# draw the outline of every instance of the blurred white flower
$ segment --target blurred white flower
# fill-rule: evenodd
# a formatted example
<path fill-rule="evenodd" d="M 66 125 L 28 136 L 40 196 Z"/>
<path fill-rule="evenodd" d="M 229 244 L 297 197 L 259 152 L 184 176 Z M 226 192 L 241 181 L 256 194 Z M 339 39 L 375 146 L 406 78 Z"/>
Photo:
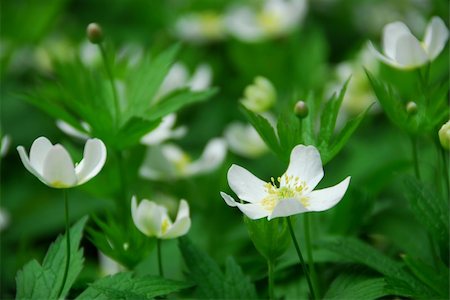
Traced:
<path fill-rule="evenodd" d="M 102 62 L 102 57 L 100 49 L 98 45 L 92 43 L 87 40 L 80 45 L 79 50 L 79 56 L 82 63 L 86 66 L 97 66 L 101 64 Z"/>
<path fill-rule="evenodd" d="M 10 222 L 10 216 L 8 212 L 4 209 L 0 207 L 0 232 L 7 228 Z"/>
<path fill-rule="evenodd" d="M 66 39 L 58 37 L 59 38 L 53 37 L 45 40 L 36 47 L 34 51 L 34 59 L 37 67 L 39 71 L 45 72 L 49 72 L 53 71 L 54 62 L 66 62 L 72 60 L 75 56 L 74 47 L 70 41 Z"/>
<path fill-rule="evenodd" d="M 265 0 L 261 9 L 257 10 L 251 7 L 242 5 L 232 8 L 226 15 L 226 20 L 227 30 L 238 39 L 247 42 L 257 42 L 265 39 L 287 35 L 298 27 L 306 14 L 307 8 L 306 0 Z"/>
<path fill-rule="evenodd" d="M 90 133 L 91 129 L 89 125 L 85 122 L 81 122 L 80 124 L 84 129 L 87 132 L 83 132 L 66 122 L 62 120 L 57 120 L 56 123 L 57 126 L 61 131 L 69 136 L 82 140 L 88 140 L 90 137 Z"/>
<path fill-rule="evenodd" d="M 10 143 L 11 145 L 11 140 L 9 136 L 8 135 L 4 135 L 1 139 L 0 153 L 0 157 L 4 157 L 7 153 L 9 149 Z"/>
<path fill-rule="evenodd" d="M 226 32 L 223 17 L 218 13 L 211 11 L 205 11 L 203 12 L 190 13 L 182 16 L 176 21 L 174 30 L 176 36 L 183 40 L 195 43 L 202 43 L 221 40 L 225 38 Z"/>
<path fill-rule="evenodd" d="M 122 272 L 126 270 L 126 268 L 117 262 L 100 251 L 98 251 L 100 274 L 102 277 L 116 274 L 120 272 Z"/>
<path fill-rule="evenodd" d="M 439 131 L 438 134 L 440 142 L 443 148 L 447 150 L 450 150 L 450 120 L 444 124 Z"/>
<path fill-rule="evenodd" d="M 194 161 L 182 149 L 175 145 L 171 144 L 167 144 L 155 147 L 148 147 L 146 158 L 139 171 L 140 175 L 145 178 L 154 180 L 169 179 L 184 178 L 211 172 L 213 171 L 221 165 L 226 155 L 227 147 L 225 141 L 220 138 L 215 138 L 209 141 L 200 157 Z"/>
<path fill-rule="evenodd" d="M 189 206 L 186 200 L 182 199 L 179 205 L 177 216 L 173 223 L 169 217 L 167 207 L 159 205 L 154 202 L 144 199 L 138 205 L 136 197 L 133 195 L 131 209 L 133 222 L 138 229 L 144 234 L 149 237 L 156 237 L 160 239 L 172 239 L 186 234 L 190 230 L 191 222 L 189 212 Z"/>
<path fill-rule="evenodd" d="M 260 156 L 266 153 L 268 149 L 266 145 L 257 132 L 254 127 L 249 124 L 245 124 L 238 122 L 234 122 L 229 124 L 225 130 L 224 136 L 231 151 L 239 155 L 250 158 L 255 158 Z"/>
<path fill-rule="evenodd" d="M 98 139 L 89 139 L 86 143 L 84 149 L 84 156 L 82 160 L 75 165 L 66 149 L 60 144 L 53 145 L 46 137 L 39 137 L 32 144 L 29 157 L 24 147 L 22 146 L 17 147 L 21 159 L 26 169 L 47 185 L 54 188 L 68 188 L 80 185 L 88 181 L 98 174 L 102 168 L 106 160 L 106 148 L 103 142 Z"/>
<path fill-rule="evenodd" d="M 157 101 L 161 99 L 173 91 L 181 88 L 188 87 L 193 91 L 199 91 L 207 89 L 211 85 L 212 77 L 212 71 L 211 67 L 207 64 L 203 64 L 199 65 L 191 76 L 189 76 L 189 72 L 187 68 L 184 64 L 180 63 L 175 63 L 171 68 L 169 72 L 161 85 L 156 97 Z"/>
<path fill-rule="evenodd" d="M 182 126 L 175 128 L 172 127 L 175 125 L 176 119 L 176 114 L 172 113 L 164 117 L 158 127 L 148 133 L 141 138 L 141 143 L 145 145 L 157 145 L 162 143 L 167 140 L 172 139 L 181 138 L 186 134 L 187 130 L 186 126 Z"/>
<path fill-rule="evenodd" d="M 348 177 L 340 183 L 332 187 L 313 191 L 324 175 L 320 155 L 317 149 L 312 146 L 297 145 L 292 151 L 288 168 L 282 176 L 278 178 L 279 187 L 272 177 L 271 182 L 265 182 L 256 177 L 244 168 L 236 165 L 232 165 L 228 172 L 228 182 L 231 188 L 241 200 L 249 203 L 244 203 L 236 202 L 232 197 L 225 193 L 221 192 L 221 195 L 227 204 L 232 207 L 237 206 L 245 215 L 251 219 L 258 219 L 266 217 L 270 220 L 277 217 L 284 217 L 312 211 L 322 211 L 330 209 L 338 203 L 343 197 L 348 187 L 350 181 L 350 177 Z"/>
<path fill-rule="evenodd" d="M 448 30 L 444 22 L 438 17 L 433 17 L 428 24 L 423 41 L 419 41 L 411 32 L 405 24 L 401 22 L 394 22 L 386 25 L 383 30 L 383 39 L 382 44 L 383 54 L 376 50 L 372 43 L 369 43 L 369 47 L 375 56 L 383 62 L 393 67 L 400 69 L 410 69 L 418 67 L 432 61 L 441 53 L 445 46 L 448 39 Z"/>
<path fill-rule="evenodd" d="M 241 102 L 247 109 L 257 113 L 262 113 L 267 111 L 273 106 L 276 101 L 277 96 L 276 91 L 274 87 L 270 81 L 266 77 L 259 76 L 254 79 L 254 83 L 246 87 L 244 91 L 244 98 L 240 100 Z"/>

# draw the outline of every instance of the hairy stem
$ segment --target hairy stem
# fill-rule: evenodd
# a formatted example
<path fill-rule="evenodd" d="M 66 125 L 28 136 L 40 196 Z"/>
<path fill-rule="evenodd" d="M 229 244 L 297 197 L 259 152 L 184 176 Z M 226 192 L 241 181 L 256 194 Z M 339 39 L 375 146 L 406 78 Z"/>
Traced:
<path fill-rule="evenodd" d="M 306 265 L 302 254 L 298 243 L 292 226 L 291 219 L 290 217 L 287 217 L 287 221 L 290 233 L 292 239 L 302 267 L 305 274 L 310 292 L 311 295 L 313 299 L 317 299 L 316 294 L 314 290 L 310 276 L 309 271 Z"/>
<path fill-rule="evenodd" d="M 68 193 L 66 189 L 63 189 L 64 198 L 65 204 L 65 212 L 66 234 L 66 260 L 63 278 L 61 286 L 58 293 L 58 298 L 61 298 L 64 288 L 67 279 L 70 262 L 70 247 L 71 249 L 70 240 L 70 231 L 69 216 L 69 212 Z"/>

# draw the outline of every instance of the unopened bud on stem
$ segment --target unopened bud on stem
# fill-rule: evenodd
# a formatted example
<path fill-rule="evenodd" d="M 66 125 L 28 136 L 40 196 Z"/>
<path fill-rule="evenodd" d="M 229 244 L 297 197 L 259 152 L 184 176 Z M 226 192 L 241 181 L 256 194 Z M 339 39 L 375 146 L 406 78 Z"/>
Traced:
<path fill-rule="evenodd" d="M 440 142 L 443 148 L 447 150 L 450 150 L 450 120 L 442 126 L 438 133 Z"/>
<path fill-rule="evenodd" d="M 307 116 L 309 112 L 307 104 L 303 101 L 299 101 L 295 104 L 294 111 L 296 115 L 296 116 L 303 119 L 303 118 L 307 117 Z"/>
<path fill-rule="evenodd" d="M 91 43 L 96 44 L 98 44 L 102 42 L 103 38 L 102 28 L 96 23 L 91 23 L 87 26 L 86 33 L 87 33 L 87 37 Z"/>
<path fill-rule="evenodd" d="M 417 113 L 417 104 L 415 102 L 411 101 L 409 101 L 406 105 L 406 110 L 408 114 L 413 115 Z"/>

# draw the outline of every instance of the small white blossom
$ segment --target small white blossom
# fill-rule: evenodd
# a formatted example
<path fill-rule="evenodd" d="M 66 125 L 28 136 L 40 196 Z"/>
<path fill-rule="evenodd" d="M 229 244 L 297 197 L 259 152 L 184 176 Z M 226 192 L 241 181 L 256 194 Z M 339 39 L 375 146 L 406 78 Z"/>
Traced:
<path fill-rule="evenodd" d="M 220 138 L 215 138 L 209 141 L 200 157 L 196 160 L 193 161 L 187 153 L 177 146 L 172 144 L 165 144 L 158 147 L 149 147 L 145 160 L 141 167 L 139 172 L 142 177 L 153 180 L 170 179 L 183 178 L 208 173 L 213 171 L 221 165 L 226 155 L 227 148 L 224 140 Z"/>
<path fill-rule="evenodd" d="M 400 69 L 411 69 L 419 67 L 427 63 L 432 61 L 441 53 L 445 46 L 448 39 L 448 30 L 444 22 L 438 17 L 433 17 L 428 24 L 423 41 L 419 41 L 411 32 L 407 26 L 401 22 L 394 22 L 386 25 L 383 30 L 383 39 L 382 44 L 383 54 L 376 50 L 372 43 L 369 43 L 369 46 L 374 55 L 383 62 L 393 67 Z"/>
<path fill-rule="evenodd" d="M 276 101 L 277 96 L 276 91 L 274 87 L 270 81 L 266 77 L 259 76 L 255 78 L 253 83 L 245 88 L 244 93 L 244 97 L 241 102 L 247 109 L 257 113 L 262 113 L 267 111 L 273 106 Z"/>
<path fill-rule="evenodd" d="M 180 138 L 184 136 L 187 131 L 187 127 L 183 126 L 176 128 L 172 128 L 175 124 L 176 120 L 176 114 L 172 113 L 164 117 L 158 127 L 148 133 L 141 138 L 141 143 L 145 145 L 157 145 L 162 143 L 167 140 L 172 139 Z"/>
<path fill-rule="evenodd" d="M 227 28 L 230 33 L 238 39 L 247 42 L 257 42 L 266 39 L 286 35 L 297 28 L 302 21 L 307 11 L 307 5 L 305 0 L 265 0 L 260 10 L 244 5 L 234 7 L 227 13 L 226 20 Z"/>
<path fill-rule="evenodd" d="M 80 185 L 88 181 L 98 174 L 102 168 L 106 160 L 106 148 L 103 142 L 98 139 L 89 139 L 86 143 L 84 149 L 84 156 L 82 160 L 75 165 L 66 149 L 60 144 L 53 145 L 46 137 L 39 137 L 33 143 L 31 147 L 29 157 L 24 147 L 22 146 L 17 147 L 21 159 L 26 169 L 44 183 L 49 186 L 55 188 L 68 188 Z"/>
<path fill-rule="evenodd" d="M 266 145 L 257 132 L 254 127 L 249 124 L 245 124 L 238 122 L 234 122 L 227 126 L 225 130 L 224 136 L 231 151 L 239 155 L 250 158 L 255 158 L 260 156 L 266 153 L 268 149 Z"/>
<path fill-rule="evenodd" d="M 184 40 L 195 43 L 203 43 L 217 41 L 221 40 L 225 37 L 226 33 L 224 21 L 221 15 L 212 11 L 206 11 L 204 12 L 190 13 L 180 17 L 176 22 L 175 27 L 175 35 L 181 39 Z"/>
<path fill-rule="evenodd" d="M 249 203 L 244 203 L 236 202 L 232 197 L 225 193 L 221 192 L 221 195 L 227 204 L 232 207 L 238 207 L 245 215 L 251 219 L 258 219 L 266 217 L 270 220 L 277 217 L 284 217 L 312 211 L 323 211 L 331 208 L 337 204 L 343 197 L 348 187 L 350 181 L 350 177 L 348 177 L 340 183 L 332 187 L 319 190 L 314 190 L 324 175 L 319 152 L 315 147 L 311 146 L 298 145 L 292 150 L 289 165 L 287 171 L 277 180 L 280 186 L 277 186 L 273 177 L 271 182 L 265 182 L 256 177 L 244 168 L 236 165 L 232 165 L 228 172 L 228 182 L 231 188 L 241 200 Z"/>
<path fill-rule="evenodd" d="M 182 199 L 180 202 L 176 219 L 172 222 L 168 214 L 167 207 L 159 205 L 154 202 L 144 199 L 138 205 L 136 197 L 133 195 L 131 208 L 133 221 L 136 227 L 144 234 L 149 237 L 156 237 L 160 239 L 172 239 L 186 234 L 190 230 L 191 222 L 189 212 L 189 206 L 186 200 Z"/>

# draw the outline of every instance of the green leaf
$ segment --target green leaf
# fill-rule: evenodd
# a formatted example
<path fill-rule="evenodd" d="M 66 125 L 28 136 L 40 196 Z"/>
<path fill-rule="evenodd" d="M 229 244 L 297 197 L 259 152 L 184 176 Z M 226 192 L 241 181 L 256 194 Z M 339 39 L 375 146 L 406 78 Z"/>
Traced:
<path fill-rule="evenodd" d="M 290 236 L 285 218 L 277 218 L 270 221 L 264 219 L 254 220 L 244 217 L 244 219 L 250 238 L 258 251 L 266 260 L 275 261 L 285 252 L 291 241 Z"/>
<path fill-rule="evenodd" d="M 34 259 L 24 266 L 22 270 L 19 270 L 16 277 L 17 289 L 16 299 L 57 299 L 59 290 L 63 283 L 64 269 L 66 261 L 66 235 L 57 237 L 55 242 L 51 245 L 41 265 Z M 68 273 L 66 282 L 62 291 L 61 296 L 63 298 L 68 294 L 69 290 L 75 281 L 83 266 L 83 249 L 79 249 L 79 246 L 83 230 L 88 217 L 84 217 L 79 221 L 70 229 L 71 253 Z"/>
<path fill-rule="evenodd" d="M 386 288 L 386 282 L 384 278 L 364 278 L 346 275 L 342 275 L 335 280 L 332 284 L 323 299 L 337 299 L 335 300 L 346 299 L 371 300 L 390 295 L 390 292 Z"/>
<path fill-rule="evenodd" d="M 342 103 L 350 78 L 345 82 L 342 88 L 338 95 L 334 94 L 327 102 L 325 105 L 321 115 L 320 129 L 319 136 L 319 140 L 321 144 L 331 144 L 331 138 L 333 134 L 335 128 L 336 122 L 340 107 Z"/>
<path fill-rule="evenodd" d="M 217 263 L 203 251 L 199 249 L 186 237 L 179 238 L 179 246 L 186 264 L 190 272 L 190 276 L 197 284 L 197 288 L 198 298 L 221 299 L 249 299 L 256 298 L 256 294 L 254 286 L 242 272 L 241 268 L 236 263 L 233 259 L 227 259 L 226 274 L 223 273 Z"/>
<path fill-rule="evenodd" d="M 302 143 L 302 129 L 301 127 L 302 121 L 297 118 L 290 108 L 280 115 L 278 119 L 277 126 L 277 130 L 279 141 L 280 146 L 283 152 L 283 157 L 282 157 L 285 161 L 289 161 L 290 154 L 293 148 L 297 145 Z"/>
<path fill-rule="evenodd" d="M 180 45 L 176 44 L 153 59 L 149 56 L 145 57 L 142 62 L 140 62 L 135 70 L 131 70 L 127 79 L 127 96 L 128 104 L 122 122 L 125 123 L 133 116 L 142 116 L 142 112 L 146 111 L 151 105 L 164 79 L 168 73 L 177 53 L 179 52 Z M 158 116 L 153 119 L 161 118 Z"/>
<path fill-rule="evenodd" d="M 438 197 L 435 192 L 416 179 L 411 177 L 405 181 L 406 190 L 406 197 L 410 204 L 411 209 L 418 221 L 422 223 L 433 238 L 437 240 L 445 256 L 448 254 L 448 250 L 449 238 L 448 234 L 449 230 L 449 211 L 447 203 L 442 197 Z"/>
<path fill-rule="evenodd" d="M 277 136 L 274 129 L 268 120 L 262 116 L 255 113 L 247 109 L 242 105 L 241 108 L 248 120 L 253 126 L 269 148 L 279 157 L 283 157 L 283 149 L 280 147 Z"/>
<path fill-rule="evenodd" d="M 147 106 L 143 111 L 145 110 L 145 113 L 141 113 L 142 117 L 151 121 L 158 119 L 178 110 L 185 106 L 198 102 L 207 100 L 217 92 L 215 88 L 204 91 L 197 92 L 193 92 L 186 88 L 187 89 L 181 89 L 174 92 L 159 102 L 148 109 L 147 110 Z"/>
<path fill-rule="evenodd" d="M 137 278 L 133 278 L 131 271 L 101 278 L 92 284 L 82 293 L 75 299 L 80 300 L 89 300 L 93 299 L 97 300 L 122 299 L 153 299 L 156 297 L 166 295 L 191 287 L 193 284 L 152 276 L 146 276 Z"/>
<path fill-rule="evenodd" d="M 149 121 L 142 118 L 136 117 L 132 117 L 120 130 L 118 134 L 119 135 L 115 138 L 116 142 L 112 145 L 118 149 L 123 149 L 140 143 L 140 139 L 146 134 L 157 127 L 160 123 L 161 119 L 157 119 Z"/>
<path fill-rule="evenodd" d="M 435 294 L 426 287 L 412 275 L 404 269 L 404 264 L 396 261 L 384 255 L 372 247 L 354 238 L 346 237 L 341 237 L 339 238 L 332 238 L 322 242 L 322 246 L 327 249 L 334 252 L 351 261 L 365 265 L 387 277 L 387 282 L 393 286 L 390 288 L 396 288 L 397 286 L 401 286 L 403 291 L 409 289 L 409 293 L 403 295 L 406 296 L 416 295 L 429 296 Z"/>

